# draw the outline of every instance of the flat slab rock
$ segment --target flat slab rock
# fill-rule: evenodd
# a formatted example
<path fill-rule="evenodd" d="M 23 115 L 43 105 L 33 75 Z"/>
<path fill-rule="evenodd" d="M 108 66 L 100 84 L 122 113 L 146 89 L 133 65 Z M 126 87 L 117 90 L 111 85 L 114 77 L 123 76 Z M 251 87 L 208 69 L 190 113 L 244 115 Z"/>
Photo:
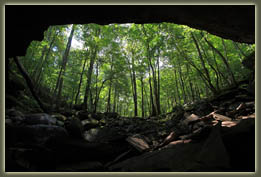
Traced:
<path fill-rule="evenodd" d="M 144 138 L 139 135 L 133 135 L 135 136 L 130 136 L 127 138 L 126 139 L 127 142 L 131 144 L 134 148 L 141 152 L 145 151 L 150 149 L 150 147 Z"/>

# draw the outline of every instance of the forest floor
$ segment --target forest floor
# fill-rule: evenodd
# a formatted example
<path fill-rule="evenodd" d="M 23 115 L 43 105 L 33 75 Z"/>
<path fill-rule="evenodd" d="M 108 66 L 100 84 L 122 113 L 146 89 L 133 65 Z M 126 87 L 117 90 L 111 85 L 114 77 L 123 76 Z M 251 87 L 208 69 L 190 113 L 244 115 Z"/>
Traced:
<path fill-rule="evenodd" d="M 65 112 L 45 114 L 38 109 L 33 109 L 28 100 L 29 98 L 25 95 L 21 98 L 15 98 L 22 92 L 17 92 L 20 87 L 22 91 L 25 86 L 16 87 L 16 94 L 6 94 L 5 139 L 5 166 L 7 172 L 57 172 L 140 172 L 204 172 L 208 171 L 221 172 L 255 172 L 255 97 L 242 86 L 225 90 L 220 95 L 181 106 L 174 107 L 172 111 L 166 114 L 147 118 L 133 117 L 123 117 L 116 113 L 91 113 L 84 110 L 74 110 Z"/>

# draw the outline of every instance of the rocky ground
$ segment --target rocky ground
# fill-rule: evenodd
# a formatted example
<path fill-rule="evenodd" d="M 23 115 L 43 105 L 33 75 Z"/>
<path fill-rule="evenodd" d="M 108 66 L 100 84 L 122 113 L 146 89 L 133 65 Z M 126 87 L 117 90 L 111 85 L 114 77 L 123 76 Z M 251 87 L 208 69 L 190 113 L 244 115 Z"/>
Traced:
<path fill-rule="evenodd" d="M 20 111 L 14 108 L 6 109 L 5 124 L 5 163 L 6 171 L 67 172 L 153 172 L 203 172 L 207 171 L 224 172 L 255 171 L 255 97 L 243 87 L 239 87 L 226 90 L 216 97 L 173 108 L 172 112 L 155 117 L 144 118 L 136 117 L 123 117 L 115 113 L 92 113 L 82 110 L 49 114 L 43 113 L 28 113 Z"/>

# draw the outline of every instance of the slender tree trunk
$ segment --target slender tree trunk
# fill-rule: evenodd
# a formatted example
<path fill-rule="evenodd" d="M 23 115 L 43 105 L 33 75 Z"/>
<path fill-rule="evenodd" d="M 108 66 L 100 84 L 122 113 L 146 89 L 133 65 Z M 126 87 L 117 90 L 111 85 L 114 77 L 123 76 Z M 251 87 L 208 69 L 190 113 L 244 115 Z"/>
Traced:
<path fill-rule="evenodd" d="M 114 86 L 114 92 L 113 105 L 113 112 L 116 112 L 116 105 L 117 91 L 116 86 Z"/>
<path fill-rule="evenodd" d="M 107 80 L 107 79 L 103 81 L 101 86 L 98 91 L 98 93 L 95 99 L 94 108 L 94 110 L 92 111 L 97 112 L 98 103 L 99 101 L 100 93 L 104 85 Z"/>
<path fill-rule="evenodd" d="M 148 95 L 146 89 L 144 89 L 145 98 L 147 105 L 147 109 L 145 106 L 145 117 L 147 112 L 149 113 L 150 116 L 152 114 L 151 111 L 150 107 L 151 108 L 150 102 L 148 98 Z"/>
<path fill-rule="evenodd" d="M 111 92 L 112 82 L 110 79 L 110 82 L 108 94 L 107 104 L 107 108 L 106 112 L 111 112 L 111 102 L 110 104 L 111 100 Z"/>
<path fill-rule="evenodd" d="M 140 77 L 141 87 L 141 103 L 142 117 L 143 119 L 145 117 L 144 106 L 144 90 L 143 92 L 144 88 L 143 76 Z"/>
<path fill-rule="evenodd" d="M 57 79 L 56 86 L 54 90 L 54 96 L 58 95 L 56 94 L 58 87 L 60 90 L 59 86 L 61 81 L 61 79 L 64 73 L 65 68 L 66 70 L 66 66 L 68 59 L 68 55 L 70 50 L 71 44 L 72 39 L 74 31 L 74 26 L 73 26 L 69 37 L 68 40 L 67 44 L 66 49 L 63 56 L 62 63 L 58 78 Z"/>
<path fill-rule="evenodd" d="M 151 80 L 150 83 L 150 89 L 151 91 L 153 90 L 153 95 L 152 92 L 150 93 L 152 94 L 151 97 L 153 97 L 154 95 L 155 99 L 153 103 L 152 101 L 152 106 L 154 106 L 154 108 L 152 110 L 152 114 L 159 115 L 160 113 L 160 104 L 158 92 L 158 87 L 156 75 L 156 72 L 152 64 L 152 56 L 153 56 L 152 54 L 154 50 L 156 47 L 156 46 L 151 50 L 150 51 L 149 39 L 146 40 L 147 50 L 147 58 L 149 62 L 149 65 L 152 71 L 153 87 L 153 89 L 151 87 Z M 146 30 L 145 30 L 144 26 L 142 26 L 144 35 L 148 37 Z"/>
<path fill-rule="evenodd" d="M 196 100 L 195 99 L 195 96 L 193 88 L 193 85 L 191 79 L 189 75 L 189 72 L 190 68 L 188 64 L 186 64 L 186 67 L 188 76 L 188 80 L 191 93 L 192 101 Z"/>
<path fill-rule="evenodd" d="M 232 76 L 230 76 L 232 80 L 232 84 L 237 85 L 236 80 L 232 71 L 229 65 L 228 58 L 228 54 L 226 45 L 224 39 L 222 39 L 222 43 L 224 48 L 225 56 L 225 58 L 227 62 L 228 67 L 227 65 L 227 67 L 231 75 Z"/>
<path fill-rule="evenodd" d="M 227 79 L 224 75 L 222 71 L 220 69 L 218 63 L 217 65 L 216 57 L 214 49 L 212 49 L 213 58 L 215 63 L 215 67 L 216 66 L 219 77 L 219 83 L 221 84 L 222 81 L 225 81 L 229 86 L 229 81 Z M 223 85 L 224 87 L 224 84 Z"/>
<path fill-rule="evenodd" d="M 134 62 L 134 58 L 132 55 L 132 79 L 133 89 L 133 93 L 134 109 L 134 116 L 136 117 L 138 116 L 138 112 L 137 97 L 137 93 L 136 80 L 136 76 Z"/>
<path fill-rule="evenodd" d="M 154 98 L 156 98 L 152 101 L 154 101 L 153 103 L 155 114 L 155 115 L 159 115 L 160 110 L 159 112 L 158 107 L 158 95 L 157 86 L 158 86 L 156 77 L 155 70 L 152 64 L 151 59 L 149 54 L 148 59 L 149 57 L 149 63 L 152 73 L 153 85 L 153 89 L 150 90 L 153 90 L 152 98 L 154 94 Z M 149 51 L 149 46 L 148 49 Z"/>
<path fill-rule="evenodd" d="M 211 69 L 215 72 L 216 78 L 216 87 L 217 91 L 220 91 L 220 84 L 219 86 L 220 82 L 219 82 L 220 80 L 220 75 L 218 71 L 213 65 L 210 61 L 209 57 L 210 59 L 209 55 L 208 55 L 206 50 L 200 42 L 199 41 L 199 45 L 200 45 L 204 55 L 207 60 L 207 62 Z M 214 58 L 214 62 L 216 62 L 215 59 L 215 55 Z"/>
<path fill-rule="evenodd" d="M 111 95 L 112 81 L 112 76 L 110 79 L 109 91 L 108 92 L 107 107 L 107 112 L 111 112 Z M 111 57 L 111 65 L 110 70 L 112 74 L 113 68 L 113 61 Z"/>
<path fill-rule="evenodd" d="M 180 105 L 181 103 L 181 99 L 179 93 L 178 83 L 177 78 L 177 72 L 175 68 L 174 70 L 175 82 L 176 88 L 176 92 L 179 102 Z"/>
<path fill-rule="evenodd" d="M 200 92 L 199 87 L 197 83 L 195 83 L 195 91 L 197 96 L 197 100 L 200 100 L 201 99 L 200 94 Z"/>
<path fill-rule="evenodd" d="M 157 89 L 158 93 L 157 94 L 157 104 L 158 114 L 161 114 L 160 99 L 160 70 L 159 61 L 159 57 L 157 57 L 158 72 L 158 80 L 157 84 L 158 82 Z"/>
<path fill-rule="evenodd" d="M 187 96 L 185 91 L 185 87 L 183 78 L 183 74 L 181 68 L 180 60 L 178 58 L 178 66 L 179 78 L 180 84 L 182 91 L 184 102 L 185 104 L 187 101 Z"/>
<path fill-rule="evenodd" d="M 63 82 L 63 77 L 61 77 L 59 84 L 59 85 L 58 89 L 59 87 L 58 92 L 58 96 L 56 102 L 57 100 L 57 106 L 59 106 L 60 100 L 62 94 Z"/>
<path fill-rule="evenodd" d="M 58 84 L 59 88 L 58 86 L 58 95 L 56 101 L 56 105 L 59 110 L 59 108 L 60 100 L 62 92 L 63 84 L 63 78 L 66 70 L 66 66 L 68 61 L 69 51 L 70 53 L 71 44 L 75 28 L 75 25 L 73 25 L 72 28 L 70 35 L 68 39 L 68 40 L 65 52 L 64 52 L 62 65 L 60 73 L 61 73 L 60 75 L 60 79 L 57 81 L 59 81 Z"/>
<path fill-rule="evenodd" d="M 192 38 L 196 46 L 199 56 L 200 60 L 201 60 L 201 64 L 205 72 L 205 78 L 207 79 L 207 83 L 208 82 L 211 89 L 214 94 L 217 93 L 218 93 L 218 89 L 216 89 L 212 83 L 209 73 L 209 72 L 205 65 L 205 62 L 201 53 L 196 37 L 192 34 L 194 33 L 191 33 Z"/>
<path fill-rule="evenodd" d="M 208 69 L 206 67 L 205 62 L 201 53 L 197 40 L 193 33 L 191 33 L 192 38 L 196 46 L 199 56 L 200 62 L 201 60 L 201 64 L 203 68 L 203 69 L 205 72 L 205 74 L 208 80 L 211 82 L 211 80 Z"/>
<path fill-rule="evenodd" d="M 209 77 L 206 77 L 202 71 L 195 65 L 193 61 L 187 58 L 186 54 L 177 47 L 177 49 L 182 56 L 183 54 L 183 56 L 189 63 L 189 64 L 195 68 L 199 74 L 201 78 L 206 85 L 208 87 L 209 87 L 213 94 L 216 94 L 217 92 L 216 88 L 213 86 L 211 82 L 208 78 Z"/>
<path fill-rule="evenodd" d="M 120 111 L 119 106 L 120 108 L 119 101 L 119 95 L 120 97 L 119 92 L 117 92 L 116 106 L 116 112 L 120 114 L 121 116 L 119 109 Z"/>
<path fill-rule="evenodd" d="M 95 95 L 94 108 L 93 112 L 96 113 L 97 108 L 97 104 L 98 90 L 98 81 L 99 69 L 99 65 L 97 60 L 96 65 L 96 78 L 95 91 Z"/>
<path fill-rule="evenodd" d="M 232 84 L 236 85 L 237 84 L 233 73 L 231 69 L 230 68 L 229 64 L 227 60 L 222 54 L 222 53 L 213 46 L 211 42 L 209 42 L 204 36 L 204 39 L 209 46 L 220 56 L 227 69 L 228 72 L 232 78 Z"/>
<path fill-rule="evenodd" d="M 93 110 L 93 96 L 92 89 L 91 87 L 89 93 L 90 97 L 89 102 L 89 107 L 88 109 L 91 113 Z"/>
<path fill-rule="evenodd" d="M 80 74 L 80 79 L 77 91 L 75 98 L 75 104 L 77 104 L 79 93 L 80 95 L 81 84 L 82 86 L 83 74 L 84 74 L 87 61 L 87 56 L 84 61 L 84 63 L 82 69 L 81 76 Z"/>
<path fill-rule="evenodd" d="M 96 58 L 97 50 L 97 45 L 96 48 L 94 50 L 93 54 L 91 55 L 91 59 L 90 64 L 87 75 L 87 82 L 85 91 L 84 102 L 84 109 L 87 109 L 88 111 L 88 97 L 90 93 L 89 94 L 90 90 L 91 83 L 93 68 L 94 62 Z"/>
<path fill-rule="evenodd" d="M 156 114 L 155 106 L 153 96 L 152 86 L 151 81 L 151 75 L 149 70 L 149 79 L 150 93 L 150 98 L 151 112 L 151 116 L 155 116 Z"/>
<path fill-rule="evenodd" d="M 40 84 L 40 79 L 41 75 L 44 70 L 44 67 L 43 67 L 46 62 L 47 62 L 52 48 L 55 40 L 56 38 L 56 33 L 53 37 L 53 38 L 50 44 L 46 54 L 43 60 L 43 63 L 42 61 L 40 68 L 39 66 L 39 70 L 38 77 L 37 75 L 35 82 L 37 87 L 38 84 L 39 86 Z"/>

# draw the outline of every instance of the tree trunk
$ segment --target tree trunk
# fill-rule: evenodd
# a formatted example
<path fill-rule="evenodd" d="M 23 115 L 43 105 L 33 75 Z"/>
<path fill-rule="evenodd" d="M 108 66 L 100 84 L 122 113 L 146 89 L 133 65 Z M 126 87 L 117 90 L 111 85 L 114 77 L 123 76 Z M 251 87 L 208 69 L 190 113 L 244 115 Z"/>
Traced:
<path fill-rule="evenodd" d="M 77 104 L 78 98 L 80 91 L 82 83 L 83 78 L 83 74 L 84 74 L 87 61 L 87 56 L 84 61 L 83 68 L 82 66 L 82 71 L 80 77 L 80 79 L 77 91 L 75 99 L 75 104 Z"/>
<path fill-rule="evenodd" d="M 153 89 L 152 90 L 151 83 L 151 79 L 150 82 L 151 98 L 153 108 L 152 109 L 152 114 L 155 115 L 159 115 L 160 113 L 159 97 L 158 92 L 158 87 L 156 75 L 156 72 L 152 64 L 152 55 L 157 46 L 150 50 L 149 39 L 146 40 L 147 50 L 147 58 L 149 62 L 149 67 L 151 68 L 152 72 L 153 85 Z M 147 34 L 146 30 L 145 30 L 144 26 L 142 26 L 144 35 L 148 37 Z M 155 99 L 153 102 L 153 96 L 155 97 Z M 152 93 L 153 90 L 153 94 Z"/>
<path fill-rule="evenodd" d="M 177 60 L 178 62 L 178 66 L 179 78 L 180 84 L 182 91 L 184 103 L 188 102 L 187 101 L 187 95 L 186 95 L 184 83 L 183 76 L 181 68 L 181 64 L 180 63 L 179 56 Z"/>
<path fill-rule="evenodd" d="M 134 109 L 134 116 L 137 117 L 138 115 L 138 110 L 137 99 L 137 95 L 136 80 L 136 76 L 134 62 L 134 56 L 132 56 L 132 77 L 133 93 Z"/>
<path fill-rule="evenodd" d="M 114 93 L 113 104 L 113 112 L 116 112 L 116 104 L 117 90 L 115 85 L 114 89 Z"/>
<path fill-rule="evenodd" d="M 209 73 L 209 72 L 205 65 L 205 62 L 201 53 L 196 37 L 192 34 L 194 33 L 191 33 L 192 38 L 196 46 L 199 56 L 200 60 L 201 60 L 201 64 L 205 72 L 205 78 L 207 79 L 207 83 L 208 82 L 210 87 L 209 87 L 212 91 L 214 94 L 219 92 L 219 89 L 216 89 L 212 83 Z M 217 88 L 219 88 L 218 85 Z"/>
<path fill-rule="evenodd" d="M 90 88 L 89 94 L 90 96 L 89 101 L 89 105 L 88 109 L 91 113 L 93 110 L 93 99 L 92 88 Z"/>
<path fill-rule="evenodd" d="M 208 55 L 206 50 L 200 42 L 198 43 L 201 48 L 206 59 L 208 64 L 213 71 L 215 72 L 216 78 L 216 88 L 219 92 L 220 90 L 220 84 L 219 86 L 220 82 L 220 75 L 218 71 L 213 65 L 210 61 L 209 57 L 210 59 L 209 55 Z M 216 62 L 215 59 L 215 55 L 214 58 L 214 62 Z"/>
<path fill-rule="evenodd" d="M 231 75 L 230 76 L 232 80 L 232 83 L 235 85 L 237 85 L 236 80 L 232 71 L 229 65 L 228 58 L 228 53 L 227 55 L 228 51 L 227 53 L 227 47 L 226 47 L 224 39 L 222 39 L 222 43 L 224 48 L 225 56 L 225 58 L 227 62 L 228 67 L 227 65 L 229 71 Z"/>
<path fill-rule="evenodd" d="M 95 91 L 95 96 L 94 107 L 93 112 L 96 113 L 97 105 L 97 100 L 96 102 L 98 95 L 98 81 L 99 69 L 99 65 L 97 60 L 96 65 L 96 76 Z"/>
<path fill-rule="evenodd" d="M 211 42 L 209 42 L 204 36 L 204 39 L 211 48 L 220 56 L 227 69 L 228 72 L 232 78 L 232 84 L 236 85 L 237 84 L 235 79 L 234 76 L 234 75 L 231 69 L 230 68 L 229 64 L 227 60 L 222 54 L 222 53 L 213 46 Z"/>
<path fill-rule="evenodd" d="M 42 72 L 43 74 L 44 69 L 43 67 L 46 62 L 47 62 L 52 48 L 55 40 L 56 38 L 56 33 L 53 37 L 53 38 L 50 44 L 47 52 L 44 58 L 42 63 L 41 64 L 38 75 L 35 81 L 37 87 L 37 85 L 40 85 L 40 79 Z"/>
<path fill-rule="evenodd" d="M 181 99 L 179 93 L 178 85 L 177 76 L 177 72 L 175 68 L 174 70 L 175 81 L 176 87 L 176 94 L 178 98 L 179 102 L 180 105 L 181 103 Z"/>
<path fill-rule="evenodd" d="M 151 112 L 151 116 L 155 116 L 156 114 L 155 106 L 153 96 L 152 86 L 151 81 L 151 75 L 149 70 L 149 79 L 150 93 L 150 98 Z"/>
<path fill-rule="evenodd" d="M 174 43 L 175 46 L 178 51 L 188 62 L 188 63 L 196 69 L 200 75 L 201 78 L 206 85 L 208 87 L 209 87 L 213 94 L 216 94 L 217 92 L 217 90 L 216 89 L 204 74 L 194 63 L 191 59 L 189 59 L 183 51 L 179 49 L 179 47 Z"/>
<path fill-rule="evenodd" d="M 68 40 L 67 44 L 66 49 L 63 56 L 61 68 L 59 72 L 58 78 L 57 79 L 56 86 L 54 90 L 54 93 L 53 93 L 55 97 L 57 94 L 57 90 L 59 87 L 61 80 L 62 74 L 63 76 L 63 71 L 65 70 L 68 58 L 67 58 L 69 53 L 72 39 L 74 30 L 74 26 L 73 26 L 69 37 Z"/>
<path fill-rule="evenodd" d="M 99 100 L 99 96 L 102 89 L 104 85 L 107 80 L 104 80 L 102 83 L 101 87 L 99 89 L 96 97 L 95 98 L 94 108 L 93 112 L 97 112 L 97 108 Z"/>
<path fill-rule="evenodd" d="M 186 64 L 186 67 L 188 76 L 188 80 L 191 93 L 192 101 L 196 100 L 195 99 L 195 96 L 193 88 L 193 85 L 191 79 L 189 75 L 190 68 L 188 64 Z"/>
<path fill-rule="evenodd" d="M 92 52 L 90 64 L 87 75 L 87 82 L 85 91 L 84 102 L 84 109 L 87 109 L 88 111 L 88 98 L 90 90 L 92 75 L 94 62 L 96 58 L 97 50 L 97 45 L 94 50 L 94 52 Z"/>
<path fill-rule="evenodd" d="M 218 63 L 217 65 L 216 57 L 214 49 L 212 49 L 213 58 L 215 63 L 216 69 L 217 67 L 217 71 L 219 75 L 220 80 L 219 78 L 219 82 L 221 85 L 221 82 L 225 82 L 223 81 L 227 82 L 228 86 L 229 85 L 229 81 L 227 79 L 224 75 L 222 71 L 220 69 Z M 223 85 L 224 87 L 224 84 Z"/>
<path fill-rule="evenodd" d="M 205 74 L 207 78 L 209 81 L 210 83 L 211 81 L 211 80 L 208 69 L 206 67 L 205 62 L 201 53 L 197 40 L 193 33 L 191 33 L 192 38 L 196 46 L 196 48 L 198 52 L 200 61 L 201 61 L 201 66 L 202 64 L 203 69 L 205 72 Z"/>
<path fill-rule="evenodd" d="M 68 57 L 70 50 L 72 40 L 75 28 L 75 25 L 73 25 L 72 28 L 70 35 L 68 39 L 68 40 L 65 52 L 64 52 L 62 65 L 58 79 L 58 95 L 56 101 L 56 105 L 59 110 L 59 108 L 60 100 L 62 92 L 63 84 L 63 78 L 66 70 L 66 66 L 68 61 Z"/>
<path fill-rule="evenodd" d="M 201 99 L 200 92 L 200 90 L 198 84 L 196 82 L 195 87 L 197 98 L 199 101 Z"/>
<path fill-rule="evenodd" d="M 150 102 L 148 98 L 148 95 L 146 89 L 142 89 L 144 90 L 145 98 L 147 105 L 144 110 L 145 114 L 145 117 L 147 112 L 149 113 L 150 116 L 152 114 L 151 111 L 150 107 L 151 108 Z M 147 108 L 146 109 L 146 107 L 147 107 Z"/>
<path fill-rule="evenodd" d="M 152 64 L 150 54 L 148 56 L 149 61 L 149 65 L 151 69 L 152 73 L 153 85 L 153 89 L 150 90 L 153 90 L 152 98 L 154 96 L 155 99 L 153 101 L 154 111 L 151 112 L 154 112 L 155 110 L 155 115 L 159 115 L 160 111 L 158 109 L 159 105 L 158 107 L 158 95 L 157 86 L 158 86 L 156 77 L 155 70 Z M 150 53 L 149 49 L 149 45 L 148 48 L 148 53 Z"/>
<path fill-rule="evenodd" d="M 111 112 L 111 102 L 110 104 L 111 98 L 111 92 L 112 82 L 110 79 L 110 82 L 108 94 L 107 104 L 107 108 L 106 112 Z"/>
<path fill-rule="evenodd" d="M 144 86 L 143 77 L 142 75 L 140 79 L 141 83 L 141 103 L 142 117 L 143 119 L 145 117 L 144 106 Z"/>
<path fill-rule="evenodd" d="M 160 99 L 160 72 L 159 59 L 159 55 L 157 58 L 158 72 L 158 81 L 157 84 L 158 82 L 157 88 L 157 92 L 158 90 L 157 95 L 157 104 L 158 114 L 161 114 Z"/>

